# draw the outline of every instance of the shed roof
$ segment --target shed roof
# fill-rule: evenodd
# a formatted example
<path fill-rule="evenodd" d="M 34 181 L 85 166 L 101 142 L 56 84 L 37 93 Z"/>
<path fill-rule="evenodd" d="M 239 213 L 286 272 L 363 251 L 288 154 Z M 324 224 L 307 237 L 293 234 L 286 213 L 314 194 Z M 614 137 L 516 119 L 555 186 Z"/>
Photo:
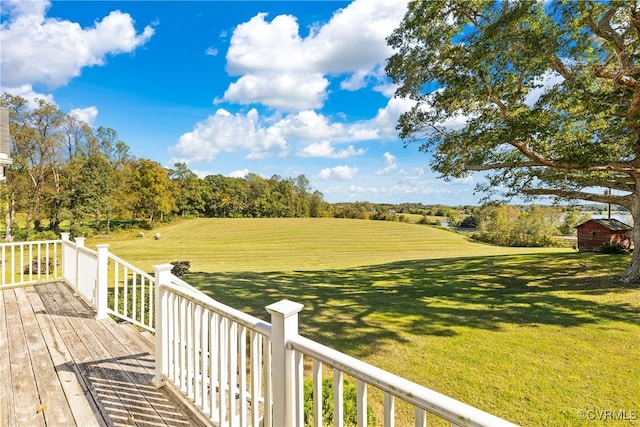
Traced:
<path fill-rule="evenodd" d="M 618 220 L 614 219 L 591 219 L 575 227 L 578 228 L 587 224 L 591 222 L 595 222 L 605 227 L 610 230 L 615 231 L 627 231 L 632 230 L 632 227 Z"/>

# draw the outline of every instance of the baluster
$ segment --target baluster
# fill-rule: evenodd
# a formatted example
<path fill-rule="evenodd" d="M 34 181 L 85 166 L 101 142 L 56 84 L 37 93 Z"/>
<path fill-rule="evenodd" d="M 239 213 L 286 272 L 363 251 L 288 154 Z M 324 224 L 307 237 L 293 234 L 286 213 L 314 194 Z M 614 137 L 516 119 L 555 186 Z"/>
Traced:
<path fill-rule="evenodd" d="M 300 426 L 304 425 L 304 368 L 303 364 L 304 360 L 304 356 L 302 353 L 295 351 L 295 381 L 296 393 L 294 401 L 294 405 L 296 406 L 296 425 Z"/>
<path fill-rule="evenodd" d="M 200 384 L 201 372 L 201 361 L 202 357 L 200 335 L 201 333 L 199 325 L 199 321 L 201 308 L 199 304 L 193 303 L 191 312 L 192 314 L 192 338 L 191 340 L 193 344 L 193 379 L 194 395 L 193 400 L 197 406 L 201 406 L 201 388 Z"/>
<path fill-rule="evenodd" d="M 265 337 L 263 340 L 263 364 L 264 370 L 263 374 L 264 382 L 264 427 L 270 427 L 273 425 L 272 400 L 273 402 L 272 379 L 272 368 L 271 370 L 272 362 L 272 355 L 271 346 L 272 348 L 271 340 Z"/>
<path fill-rule="evenodd" d="M 394 401 L 394 397 L 385 391 L 384 396 L 384 427 L 394 427 L 395 419 L 394 411 L 395 411 L 394 407 L 395 405 Z"/>
<path fill-rule="evenodd" d="M 334 404 L 334 427 L 343 427 L 344 423 L 343 386 L 343 373 L 337 369 L 333 369 L 333 382 Z"/>
<path fill-rule="evenodd" d="M 153 298 L 156 291 L 154 284 L 152 281 L 148 281 L 149 285 L 148 298 L 148 310 L 149 312 L 148 317 L 149 321 L 148 326 L 150 327 L 154 327 L 155 320 L 154 313 L 154 300 Z"/>
<path fill-rule="evenodd" d="M 427 425 L 427 416 L 426 411 L 418 407 L 415 407 L 415 427 L 426 427 Z"/>
<path fill-rule="evenodd" d="M 145 324 L 145 315 L 149 312 L 145 308 L 146 301 L 145 296 L 145 290 L 147 279 L 143 276 L 141 274 L 140 279 L 140 289 L 141 287 L 140 296 L 140 323 Z"/>
<path fill-rule="evenodd" d="M 313 387 L 313 407 L 314 427 L 323 427 L 323 408 L 322 383 L 323 379 L 322 376 L 323 366 L 322 362 L 315 359 L 313 361 L 312 383 Z"/>
<path fill-rule="evenodd" d="M 210 418 L 213 420 L 215 416 L 217 408 L 218 373 L 219 365 L 218 349 L 219 347 L 218 333 L 219 329 L 218 320 L 219 315 L 212 312 L 210 316 L 209 329 L 210 339 L 209 337 L 210 345 L 210 362 L 209 366 L 210 370 L 209 376 L 210 384 Z"/>
<path fill-rule="evenodd" d="M 128 296 L 129 280 L 128 267 L 124 266 L 123 267 L 124 279 L 123 283 L 124 287 L 123 313 L 124 316 L 127 317 L 129 312 L 128 309 L 129 302 L 128 300 Z"/>
<path fill-rule="evenodd" d="M 239 348 L 238 352 L 239 356 L 239 366 L 238 370 L 239 378 L 239 411 L 240 415 L 239 419 L 239 423 L 242 427 L 247 425 L 247 327 L 239 325 Z"/>
<path fill-rule="evenodd" d="M 219 328 L 218 356 L 219 362 L 219 416 L 220 426 L 225 425 L 226 415 L 227 410 L 226 405 L 226 390 L 228 385 L 227 380 L 227 371 L 226 348 L 228 346 L 226 332 L 228 320 L 220 315 Z"/>
<path fill-rule="evenodd" d="M 228 361 L 229 401 L 229 425 L 233 427 L 235 424 L 235 416 L 237 408 L 236 394 L 238 371 L 238 334 L 237 327 L 238 325 L 235 321 L 229 320 L 228 331 L 228 349 L 227 347 Z"/>
<path fill-rule="evenodd" d="M 186 394 L 187 389 L 187 370 L 186 337 L 187 331 L 186 310 L 187 300 L 180 296 L 179 310 L 179 314 L 178 318 L 180 323 L 179 328 L 179 380 L 180 390 Z"/>
<path fill-rule="evenodd" d="M 259 404 L 261 380 L 260 369 L 261 371 L 260 358 L 261 351 L 260 340 L 260 335 L 254 331 L 250 331 L 250 344 L 251 358 L 250 362 L 251 366 L 250 371 L 251 388 L 250 392 L 251 398 L 251 426 L 257 427 L 259 422 Z"/>
<path fill-rule="evenodd" d="M 208 388 L 209 384 L 208 377 L 209 370 L 208 369 L 208 364 L 210 356 L 210 346 L 208 336 L 209 336 L 208 327 L 210 309 L 202 308 L 199 323 L 200 323 L 201 339 L 201 355 L 200 355 L 202 363 L 201 370 L 201 388 L 200 392 L 201 396 L 201 408 L 204 414 L 208 413 L 208 407 L 209 403 L 208 394 Z"/>
<path fill-rule="evenodd" d="M 131 318 L 135 320 L 137 320 L 137 283 L 137 273 L 136 271 L 132 271 L 132 291 L 133 295 L 132 308 L 132 313 Z"/>
<path fill-rule="evenodd" d="M 368 422 L 367 405 L 367 401 L 368 387 L 366 383 L 361 380 L 357 380 L 356 384 L 357 390 L 357 421 L 358 427 L 366 427 Z"/>
<path fill-rule="evenodd" d="M 119 272 L 120 268 L 119 264 L 114 261 L 113 263 L 114 267 L 114 310 L 117 314 L 118 313 L 119 303 L 119 289 L 120 285 L 119 280 Z"/>

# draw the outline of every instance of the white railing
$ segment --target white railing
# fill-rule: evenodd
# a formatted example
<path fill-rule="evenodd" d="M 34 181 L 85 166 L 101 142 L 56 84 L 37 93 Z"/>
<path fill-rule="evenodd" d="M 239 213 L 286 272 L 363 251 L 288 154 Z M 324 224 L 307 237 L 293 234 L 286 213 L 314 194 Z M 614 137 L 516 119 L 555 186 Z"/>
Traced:
<path fill-rule="evenodd" d="M 97 245 L 97 252 L 84 247 L 83 237 L 71 242 L 68 233 L 63 233 L 62 241 L 30 242 L 0 244 L 2 267 L 2 286 L 25 285 L 54 280 L 64 280 L 97 309 L 97 317 L 116 316 L 155 333 L 156 372 L 153 381 L 158 386 L 168 385 L 178 391 L 211 423 L 218 426 L 265 427 L 323 425 L 322 388 L 323 372 L 330 372 L 333 384 L 333 425 L 340 427 L 345 422 L 343 388 L 346 375 L 356 384 L 357 426 L 367 426 L 370 402 L 381 409 L 383 426 L 394 426 L 396 400 L 413 407 L 414 426 L 426 427 L 427 414 L 449 421 L 452 426 L 514 426 L 506 421 L 298 335 L 298 313 L 304 306 L 284 300 L 265 307 L 271 315 L 271 324 L 220 303 L 171 274 L 172 264 L 154 266 L 155 276 L 150 275 L 110 253 L 107 245 Z M 304 414 L 304 379 L 311 380 L 313 393 L 313 413 Z M 36 268 L 33 260 L 40 260 Z"/>
<path fill-rule="evenodd" d="M 23 242 L 3 243 L 0 248 L 0 288 L 3 287 L 34 284 L 54 280 L 58 280 L 62 278 L 62 256 L 61 241 L 57 240 L 55 241 L 43 241 Z"/>
<path fill-rule="evenodd" d="M 190 400 L 209 421 L 218 426 L 272 426 L 271 411 L 264 410 L 271 407 L 271 376 L 269 325 L 258 319 L 220 303 L 187 285 L 170 273 L 172 265 L 155 266 L 159 297 L 156 314 L 156 375 L 154 381 L 156 385 L 171 384 Z"/>
<path fill-rule="evenodd" d="M 137 268 L 129 263 L 108 252 L 107 256 L 108 262 L 108 305 L 106 312 L 114 316 L 148 330 L 154 333 L 154 318 L 155 282 L 154 277 Z"/>
<path fill-rule="evenodd" d="M 312 359 L 313 401 L 313 425 L 319 427 L 323 426 L 322 419 L 323 409 L 321 400 L 323 364 L 333 369 L 333 395 L 334 409 L 334 419 L 343 420 L 344 397 L 342 391 L 345 373 L 356 380 L 357 408 L 357 426 L 367 425 L 369 386 L 382 392 L 382 399 L 384 419 L 384 426 L 393 426 L 395 418 L 395 399 L 401 400 L 413 406 L 415 427 L 425 427 L 427 423 L 427 412 L 448 421 L 454 426 L 513 426 L 513 424 L 504 420 L 383 370 L 301 336 L 290 337 L 289 345 L 295 352 L 296 367 L 295 376 L 299 384 L 303 382 L 302 356 L 307 356 Z M 296 425 L 302 425 L 303 413 L 299 409 L 296 413 Z M 343 422 L 337 422 L 335 426 L 341 426 Z"/>
<path fill-rule="evenodd" d="M 158 386 L 169 382 L 184 394 L 210 421 L 219 426 L 302 426 L 306 424 L 304 409 L 304 378 L 311 378 L 313 391 L 313 416 L 307 414 L 314 426 L 323 427 L 322 388 L 323 364 L 333 369 L 334 410 L 333 417 L 335 427 L 344 425 L 343 373 L 355 379 L 357 386 L 357 426 L 366 426 L 368 422 L 368 386 L 383 392 L 383 426 L 393 426 L 395 421 L 395 399 L 406 402 L 414 407 L 414 425 L 426 426 L 427 412 L 448 421 L 454 426 L 514 426 L 511 423 L 298 335 L 298 313 L 304 306 L 285 300 L 265 307 L 271 315 L 271 325 L 222 304 L 192 288 L 170 274 L 172 265 L 155 266 L 159 300 L 156 309 L 156 340 L 156 375 L 154 381 Z M 304 374 L 304 356 L 312 360 L 312 372 Z"/>

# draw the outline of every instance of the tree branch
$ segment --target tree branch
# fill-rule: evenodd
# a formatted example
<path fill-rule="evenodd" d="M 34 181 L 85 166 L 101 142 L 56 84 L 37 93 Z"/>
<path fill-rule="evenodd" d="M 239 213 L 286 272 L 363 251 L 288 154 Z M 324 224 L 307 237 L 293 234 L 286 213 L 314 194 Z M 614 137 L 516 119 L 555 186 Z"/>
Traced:
<path fill-rule="evenodd" d="M 496 169 L 511 168 L 544 167 L 567 170 L 582 170 L 586 172 L 601 172 L 605 171 L 618 172 L 628 174 L 640 173 L 640 169 L 631 165 L 622 163 L 615 163 L 603 165 L 595 165 L 586 167 L 573 163 L 558 163 L 550 161 L 532 161 L 530 162 L 519 162 L 515 163 L 509 162 L 484 164 L 480 165 L 469 165 L 467 169 L 474 171 L 483 171 Z"/>
<path fill-rule="evenodd" d="M 614 204 L 619 206 L 628 207 L 631 203 L 630 196 L 620 196 L 605 194 L 591 193 L 574 190 L 553 189 L 535 188 L 533 189 L 523 189 L 522 192 L 527 195 L 538 196 L 555 196 L 568 199 L 575 199 L 608 204 Z"/>

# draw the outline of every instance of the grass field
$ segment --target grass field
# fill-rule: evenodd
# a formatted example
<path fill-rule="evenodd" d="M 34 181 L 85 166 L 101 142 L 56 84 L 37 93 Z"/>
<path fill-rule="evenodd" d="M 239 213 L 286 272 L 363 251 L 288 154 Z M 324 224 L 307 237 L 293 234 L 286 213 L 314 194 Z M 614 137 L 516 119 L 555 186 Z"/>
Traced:
<path fill-rule="evenodd" d="M 183 221 L 158 229 L 163 234 L 160 240 L 121 235 L 98 241 L 110 243 L 112 252 L 148 270 L 154 264 L 183 259 L 192 261 L 191 274 L 185 279 L 221 302 L 268 320 L 264 307 L 284 297 L 305 304 L 300 320 L 302 334 L 416 382 L 524 426 L 553 426 L 640 425 L 634 414 L 640 415 L 640 289 L 621 286 L 614 278 L 626 267 L 627 256 L 581 254 L 565 249 L 504 248 L 475 243 L 461 235 L 426 226 L 398 223 L 332 219 L 270 220 L 245 219 L 231 220 L 212 219 Z M 589 411 L 587 420 L 580 419 L 580 411 Z M 613 415 L 627 420 L 612 421 Z"/>

